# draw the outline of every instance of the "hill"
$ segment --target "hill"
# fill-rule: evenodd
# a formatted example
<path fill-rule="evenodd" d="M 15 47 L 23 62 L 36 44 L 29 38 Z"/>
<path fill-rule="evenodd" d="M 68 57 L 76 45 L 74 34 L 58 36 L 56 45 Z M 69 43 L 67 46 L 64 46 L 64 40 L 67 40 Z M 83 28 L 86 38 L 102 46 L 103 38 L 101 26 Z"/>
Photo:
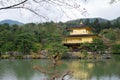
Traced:
<path fill-rule="evenodd" d="M 23 25 L 23 23 L 18 21 L 8 19 L 0 21 L 0 24 L 8 23 L 10 25 L 16 24 L 19 25 Z"/>
<path fill-rule="evenodd" d="M 86 22 L 88 19 L 90 23 L 92 23 L 97 19 L 98 19 L 100 23 L 109 21 L 109 20 L 101 18 L 82 18 L 80 19 L 72 20 L 65 22 L 68 23 L 72 23 L 70 22 L 74 23 L 74 22 L 78 23 L 82 20 L 84 22 Z"/>
<path fill-rule="evenodd" d="M 120 22 L 120 17 L 117 18 L 110 21 L 113 23 L 118 22 Z"/>
<path fill-rule="evenodd" d="M 64 23 L 68 26 L 72 26 L 79 25 L 79 24 L 81 20 L 84 24 L 88 25 L 89 23 L 89 25 L 94 23 L 95 20 L 98 19 L 99 23 L 107 23 L 109 20 L 101 18 L 80 18 L 82 19 L 71 20 Z M 85 23 L 89 22 L 88 23 L 88 24 Z"/>

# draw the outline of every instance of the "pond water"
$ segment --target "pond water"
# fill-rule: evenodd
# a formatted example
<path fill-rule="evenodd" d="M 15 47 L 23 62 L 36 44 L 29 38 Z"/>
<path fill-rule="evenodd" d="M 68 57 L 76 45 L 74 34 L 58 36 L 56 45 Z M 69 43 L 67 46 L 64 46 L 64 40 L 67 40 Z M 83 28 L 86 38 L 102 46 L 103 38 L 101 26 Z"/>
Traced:
<path fill-rule="evenodd" d="M 89 60 L 85 61 L 87 60 L 62 60 L 58 62 L 58 66 L 55 68 L 53 68 L 51 64 L 52 62 L 49 60 L 44 59 L 32 60 L 0 60 L 0 80 L 48 80 L 45 78 L 50 78 L 50 76 L 49 74 L 45 74 L 33 69 L 33 66 L 39 65 L 41 70 L 44 71 L 54 73 L 58 72 L 56 73 L 59 75 L 61 75 L 68 71 L 73 71 L 72 78 L 68 79 L 69 80 L 120 80 L 120 55 L 113 55 L 115 56 L 111 59 L 99 61 Z M 68 75 L 67 79 L 69 77 Z"/>

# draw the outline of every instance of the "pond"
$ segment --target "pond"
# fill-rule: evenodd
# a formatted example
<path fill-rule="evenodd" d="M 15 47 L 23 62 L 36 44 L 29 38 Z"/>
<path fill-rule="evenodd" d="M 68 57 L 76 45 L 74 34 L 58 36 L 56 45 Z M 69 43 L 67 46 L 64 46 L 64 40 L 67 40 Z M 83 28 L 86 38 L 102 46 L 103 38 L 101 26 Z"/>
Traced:
<path fill-rule="evenodd" d="M 33 69 L 33 66 L 39 65 L 42 70 L 48 72 L 56 72 L 61 75 L 62 74 L 69 70 L 73 71 L 72 75 L 74 75 L 68 80 L 120 80 L 120 55 L 114 55 L 112 59 L 104 60 L 100 61 L 90 60 L 80 60 L 76 59 L 68 60 L 61 60 L 56 68 L 52 68 L 51 61 L 46 59 L 30 60 L 0 60 L 0 80 L 46 80 L 46 78 L 50 78 L 50 76 L 49 74 L 45 74 Z"/>

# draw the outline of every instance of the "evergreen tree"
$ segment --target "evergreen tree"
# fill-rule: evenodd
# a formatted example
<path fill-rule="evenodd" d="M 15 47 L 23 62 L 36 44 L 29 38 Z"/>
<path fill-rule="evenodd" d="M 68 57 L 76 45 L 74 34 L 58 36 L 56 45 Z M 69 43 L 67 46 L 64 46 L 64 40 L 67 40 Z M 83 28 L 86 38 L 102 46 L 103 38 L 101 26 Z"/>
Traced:
<path fill-rule="evenodd" d="M 96 18 L 94 22 L 93 21 L 94 25 L 93 26 L 95 30 L 95 33 L 99 33 L 101 30 L 101 26 L 98 19 Z"/>
<path fill-rule="evenodd" d="M 112 25 L 110 21 L 107 21 L 105 28 L 107 29 L 112 28 Z"/>
<path fill-rule="evenodd" d="M 114 21 L 114 23 L 113 26 L 114 24 L 113 28 L 120 28 L 120 22 L 118 18 L 115 23 Z"/>
<path fill-rule="evenodd" d="M 86 25 L 90 25 L 90 19 L 88 18 L 85 23 Z"/>

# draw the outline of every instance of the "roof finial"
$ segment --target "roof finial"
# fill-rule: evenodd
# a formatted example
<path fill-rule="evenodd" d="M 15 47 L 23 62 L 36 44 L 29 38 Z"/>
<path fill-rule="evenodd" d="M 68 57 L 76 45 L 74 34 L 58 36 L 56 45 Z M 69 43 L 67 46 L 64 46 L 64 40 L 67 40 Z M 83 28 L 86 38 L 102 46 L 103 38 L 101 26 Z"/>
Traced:
<path fill-rule="evenodd" d="M 83 25 L 83 23 L 84 22 L 80 21 L 80 25 Z"/>

